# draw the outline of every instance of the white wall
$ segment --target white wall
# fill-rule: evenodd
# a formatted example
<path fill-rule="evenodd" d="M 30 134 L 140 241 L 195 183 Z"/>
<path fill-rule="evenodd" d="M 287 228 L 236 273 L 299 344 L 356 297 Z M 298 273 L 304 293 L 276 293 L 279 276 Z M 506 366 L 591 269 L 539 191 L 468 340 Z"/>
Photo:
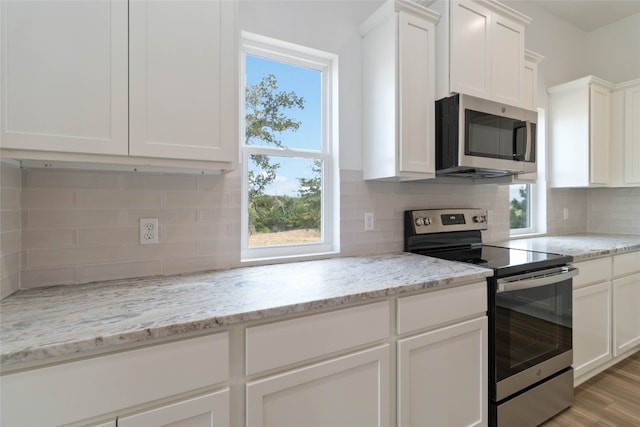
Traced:
<path fill-rule="evenodd" d="M 640 13 L 627 17 L 613 24 L 595 30 L 587 34 L 588 53 L 587 60 L 590 73 L 613 83 L 620 83 L 634 79 L 640 78 Z"/>

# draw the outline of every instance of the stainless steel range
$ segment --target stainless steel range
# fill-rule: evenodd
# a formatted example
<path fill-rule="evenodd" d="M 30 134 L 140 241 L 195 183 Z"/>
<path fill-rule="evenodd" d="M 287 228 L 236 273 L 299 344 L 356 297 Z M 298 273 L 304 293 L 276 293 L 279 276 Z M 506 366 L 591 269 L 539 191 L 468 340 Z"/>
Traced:
<path fill-rule="evenodd" d="M 488 278 L 489 360 L 489 425 L 504 427 L 534 427 L 573 404 L 572 333 L 572 278 L 578 271 L 569 265 L 573 258 L 569 256 L 486 245 L 482 243 L 481 231 L 487 229 L 487 217 L 484 211 L 477 209 L 450 209 L 434 210 L 425 209 L 405 211 L 405 251 L 455 261 L 467 262 L 493 269 L 495 276 Z"/>

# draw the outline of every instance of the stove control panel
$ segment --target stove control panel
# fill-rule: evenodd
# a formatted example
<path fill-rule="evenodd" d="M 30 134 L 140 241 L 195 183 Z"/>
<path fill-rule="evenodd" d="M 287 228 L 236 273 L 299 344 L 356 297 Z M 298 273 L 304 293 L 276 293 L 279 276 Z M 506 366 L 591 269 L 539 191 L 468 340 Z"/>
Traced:
<path fill-rule="evenodd" d="M 455 231 L 486 230 L 488 221 L 487 213 L 483 210 L 479 209 L 468 209 L 428 209 L 405 211 L 405 231 L 414 235 Z"/>

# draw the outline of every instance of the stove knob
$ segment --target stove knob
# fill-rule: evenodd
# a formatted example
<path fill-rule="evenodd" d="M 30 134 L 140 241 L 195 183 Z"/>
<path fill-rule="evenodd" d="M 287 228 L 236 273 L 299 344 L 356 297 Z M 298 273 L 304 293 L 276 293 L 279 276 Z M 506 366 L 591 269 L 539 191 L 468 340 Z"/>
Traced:
<path fill-rule="evenodd" d="M 424 225 L 424 219 L 419 217 L 415 219 L 415 222 L 416 226 L 420 226 Z"/>
<path fill-rule="evenodd" d="M 473 217 L 473 221 L 476 223 L 482 223 L 486 222 L 486 216 L 484 215 L 478 215 Z"/>
<path fill-rule="evenodd" d="M 424 224 L 426 225 L 430 225 L 432 222 L 431 218 L 424 218 Z"/>

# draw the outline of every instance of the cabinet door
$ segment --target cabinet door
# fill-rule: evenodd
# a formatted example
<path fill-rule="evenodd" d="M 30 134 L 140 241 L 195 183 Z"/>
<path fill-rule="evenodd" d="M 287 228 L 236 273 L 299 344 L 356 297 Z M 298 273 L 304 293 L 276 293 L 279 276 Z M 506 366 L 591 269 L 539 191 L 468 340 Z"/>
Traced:
<path fill-rule="evenodd" d="M 399 132 L 400 154 L 399 168 L 400 172 L 435 174 L 435 116 L 434 107 L 435 77 L 434 73 L 435 55 L 434 25 L 428 21 L 403 13 L 399 13 L 399 43 L 400 113 L 401 119 Z"/>
<path fill-rule="evenodd" d="M 0 1 L 1 37 L 1 99 L 3 111 L 0 128 L 0 147 L 5 148 L 67 152 L 126 155 L 128 146 L 127 87 L 127 0 L 93 1 L 62 1 Z"/>
<path fill-rule="evenodd" d="M 490 68 L 489 63 L 491 56 L 491 35 L 492 15 L 491 11 L 479 4 L 469 1 L 461 1 L 459 2 L 451 2 L 451 23 L 452 27 L 450 31 L 450 91 L 490 99 Z"/>
<path fill-rule="evenodd" d="M 614 356 L 617 356 L 634 347 L 640 344 L 640 272 L 623 278 L 617 279 L 613 281 L 613 348 Z"/>
<path fill-rule="evenodd" d="M 522 84 L 524 69 L 524 54 L 525 34 L 523 25 L 494 13 L 492 17 L 491 54 L 490 64 L 491 68 L 490 74 L 491 78 L 491 99 L 500 102 L 518 106 L 522 105 Z"/>
<path fill-rule="evenodd" d="M 411 426 L 419 427 L 460 426 L 487 426 L 488 387 L 487 380 L 488 365 L 487 330 L 487 318 L 483 317 L 447 327 L 406 339 L 398 340 L 398 425 L 402 427 Z"/>
<path fill-rule="evenodd" d="M 576 378 L 611 359 L 611 282 L 609 281 L 574 290 L 573 295 L 573 328 L 574 374 Z"/>
<path fill-rule="evenodd" d="M 117 423 L 118 427 L 149 427 L 164 426 L 169 427 L 173 426 L 178 427 L 229 427 L 229 423 L 230 401 L 228 388 L 218 392 L 208 394 L 191 399 L 171 404 L 140 413 L 118 419 Z"/>
<path fill-rule="evenodd" d="M 610 155 L 610 90 L 591 84 L 590 90 L 590 184 L 608 184 L 610 179 L 609 167 Z"/>
<path fill-rule="evenodd" d="M 389 387 L 389 345 L 385 344 L 372 349 L 319 363 L 251 382 L 247 384 L 247 426 L 308 427 L 322 427 L 385 426 L 390 424 L 389 415 L 390 402 Z"/>
<path fill-rule="evenodd" d="M 640 184 L 640 86 L 625 90 L 625 114 L 624 145 L 624 184 Z"/>
<path fill-rule="evenodd" d="M 232 161 L 235 155 L 237 118 L 237 75 L 235 20 L 236 2 L 221 0 L 183 1 L 176 0 L 160 1 L 131 1 L 129 5 L 130 36 L 130 154 L 138 156 L 219 161 Z"/>

